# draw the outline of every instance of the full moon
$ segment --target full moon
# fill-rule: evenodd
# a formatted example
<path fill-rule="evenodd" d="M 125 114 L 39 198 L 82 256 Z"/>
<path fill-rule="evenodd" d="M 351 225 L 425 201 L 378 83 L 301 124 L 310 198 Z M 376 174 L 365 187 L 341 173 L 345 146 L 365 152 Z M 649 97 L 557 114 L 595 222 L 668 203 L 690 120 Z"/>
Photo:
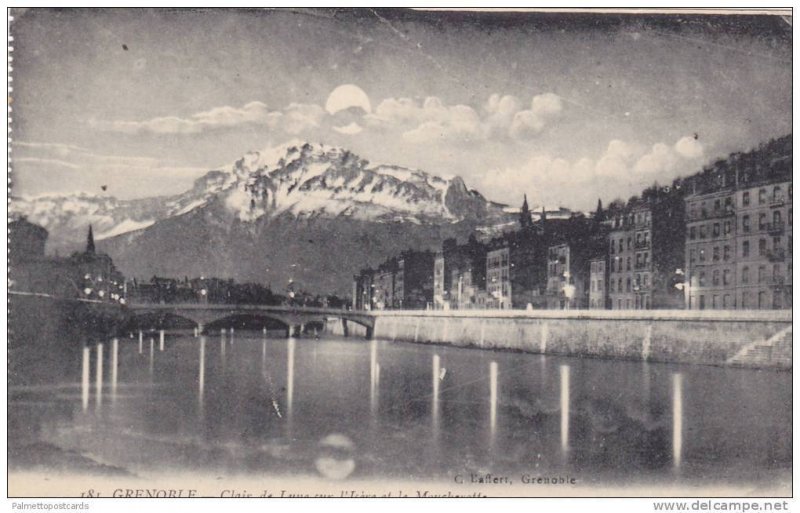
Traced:
<path fill-rule="evenodd" d="M 355 85 L 351 84 L 345 84 L 337 87 L 331 92 L 326 102 L 325 108 L 328 113 L 332 115 L 352 107 L 359 107 L 367 113 L 371 113 L 371 104 L 368 96 L 362 89 Z"/>

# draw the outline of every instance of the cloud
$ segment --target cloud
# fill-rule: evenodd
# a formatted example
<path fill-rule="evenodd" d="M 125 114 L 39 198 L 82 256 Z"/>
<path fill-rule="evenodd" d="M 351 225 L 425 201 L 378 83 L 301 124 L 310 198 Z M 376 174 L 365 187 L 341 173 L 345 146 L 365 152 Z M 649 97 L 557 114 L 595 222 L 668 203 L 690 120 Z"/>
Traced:
<path fill-rule="evenodd" d="M 86 148 L 68 144 L 21 141 L 14 141 L 12 158 L 14 195 L 33 196 L 51 194 L 62 194 L 68 191 L 80 191 L 123 198 L 144 197 L 160 194 L 172 194 L 184 191 L 191 187 L 194 180 L 208 172 L 208 168 L 187 166 L 181 163 L 165 159 L 96 153 Z"/>
<path fill-rule="evenodd" d="M 680 139 L 675 145 L 675 150 L 682 156 L 686 158 L 697 158 L 702 157 L 704 150 L 702 145 L 698 140 L 693 137 L 688 137 L 688 136 Z"/>
<path fill-rule="evenodd" d="M 73 163 L 57 159 L 53 159 L 33 157 L 22 157 L 20 158 L 13 158 L 12 163 L 30 163 L 48 166 L 64 167 L 72 169 L 78 169 L 81 167 Z"/>
<path fill-rule="evenodd" d="M 563 106 L 560 97 L 552 93 L 548 93 L 540 95 L 534 96 L 531 102 L 531 108 L 527 110 L 521 110 L 515 113 L 509 129 L 509 135 L 516 139 L 526 138 L 540 134 L 544 127 L 548 124 L 562 112 Z"/>
<path fill-rule="evenodd" d="M 308 130 L 319 127 L 326 115 L 325 111 L 320 106 L 313 104 L 306 104 L 292 103 L 284 109 L 283 115 L 277 118 L 277 127 L 290 134 L 296 135 Z"/>
<path fill-rule="evenodd" d="M 278 129 L 290 134 L 297 134 L 309 129 L 318 127 L 325 115 L 324 110 L 319 105 L 292 103 L 281 111 L 272 111 L 262 102 L 254 101 L 246 104 L 242 107 L 223 106 L 196 113 L 188 117 L 167 116 L 141 121 L 102 121 L 92 120 L 89 125 L 100 130 L 131 134 L 198 134 L 216 130 L 247 126 L 263 126 L 273 130 Z"/>
<path fill-rule="evenodd" d="M 480 113 L 470 106 L 461 104 L 447 105 L 438 97 L 428 97 L 423 100 L 407 98 L 387 98 L 380 102 L 372 114 L 368 114 L 364 118 L 368 126 L 384 130 L 399 129 L 406 140 L 416 143 L 429 143 L 443 140 L 468 141 L 493 139 L 524 138 L 537 135 L 556 119 L 563 109 L 562 101 L 557 95 L 550 93 L 534 96 L 531 100 L 529 109 L 523 109 L 523 103 L 513 95 L 491 94 Z"/>
<path fill-rule="evenodd" d="M 661 173 L 673 173 L 679 170 L 684 165 L 685 161 L 696 161 L 702 157 L 704 153 L 704 149 L 701 143 L 692 137 L 682 137 L 674 145 L 669 146 L 663 143 L 658 143 L 654 145 L 649 152 L 641 157 L 636 163 L 634 170 L 638 173 L 648 175 L 653 175 Z"/>
<path fill-rule="evenodd" d="M 500 201 L 514 203 L 525 192 L 535 204 L 554 205 L 564 200 L 564 191 L 571 191 L 570 201 L 566 206 L 591 209 L 598 197 L 608 200 L 640 193 L 642 189 L 656 181 L 669 184 L 676 176 L 690 174 L 700 168 L 704 152 L 701 144 L 692 138 L 684 137 L 674 144 L 657 143 L 649 148 L 619 140 L 611 140 L 601 155 L 594 159 L 584 158 L 574 161 L 538 154 L 532 156 L 521 165 L 500 169 L 495 169 L 483 175 L 478 186 L 479 190 L 490 191 L 492 197 Z"/>
<path fill-rule="evenodd" d="M 221 106 L 187 116 L 163 116 L 145 120 L 89 120 L 89 126 L 99 130 L 129 134 L 199 134 L 217 130 L 241 127 L 264 127 L 270 131 L 295 135 L 314 130 L 331 131 L 347 135 L 356 135 L 368 130 L 377 131 L 392 131 L 408 142 L 419 144 L 445 141 L 454 142 L 467 142 L 493 139 L 498 140 L 530 138 L 540 133 L 557 119 L 563 109 L 562 99 L 557 94 L 547 93 L 533 96 L 526 110 L 521 100 L 511 95 L 491 94 L 480 110 L 464 104 L 447 104 L 440 97 L 430 96 L 423 99 L 402 98 L 385 98 L 372 111 L 368 97 L 356 85 L 337 87 L 338 95 L 331 94 L 328 103 L 335 99 L 335 106 L 329 105 L 328 112 L 321 105 L 292 103 L 282 109 L 270 109 L 264 102 L 252 101 L 241 107 Z"/>

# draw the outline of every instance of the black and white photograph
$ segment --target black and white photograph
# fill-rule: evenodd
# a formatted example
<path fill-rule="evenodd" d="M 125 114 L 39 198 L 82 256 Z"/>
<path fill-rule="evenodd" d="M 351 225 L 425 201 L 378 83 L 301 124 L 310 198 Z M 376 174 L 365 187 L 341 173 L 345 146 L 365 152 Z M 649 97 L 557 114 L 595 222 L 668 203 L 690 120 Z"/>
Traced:
<path fill-rule="evenodd" d="M 792 495 L 792 211 L 792 8 L 764 10 L 307 8 L 38 8 L 8 9 L 7 493 L 9 498 L 476 498 L 480 497 L 653 498 L 647 509 L 710 509 L 745 497 L 768 510 L 785 510 Z"/>

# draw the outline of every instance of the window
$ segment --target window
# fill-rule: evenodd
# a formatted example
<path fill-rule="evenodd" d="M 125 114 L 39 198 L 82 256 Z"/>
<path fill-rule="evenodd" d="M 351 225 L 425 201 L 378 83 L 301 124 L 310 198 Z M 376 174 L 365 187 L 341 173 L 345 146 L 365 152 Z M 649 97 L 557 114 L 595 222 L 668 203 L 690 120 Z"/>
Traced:
<path fill-rule="evenodd" d="M 696 229 L 693 225 L 689 230 L 689 238 L 690 240 L 694 240 L 696 237 Z"/>
<path fill-rule="evenodd" d="M 721 201 L 720 199 L 716 199 L 714 203 L 714 210 L 717 212 L 721 210 Z"/>
<path fill-rule="evenodd" d="M 765 256 L 766 254 L 766 239 L 762 238 L 760 239 L 759 240 L 759 256 Z"/>
<path fill-rule="evenodd" d="M 742 246 L 742 256 L 745 257 L 749 257 L 750 251 L 750 245 L 749 241 L 743 241 Z"/>
<path fill-rule="evenodd" d="M 729 308 L 733 306 L 731 303 L 731 297 L 728 293 L 723 296 L 723 308 Z"/>
<path fill-rule="evenodd" d="M 691 248 L 689 252 L 689 260 L 690 264 L 693 264 L 695 261 L 696 257 L 696 253 L 695 249 Z"/>
<path fill-rule="evenodd" d="M 777 185 L 773 187 L 773 201 L 777 201 L 782 200 L 781 187 Z"/>
<path fill-rule="evenodd" d="M 758 269 L 758 283 L 761 284 L 765 282 L 766 280 L 766 270 L 765 266 L 761 265 Z"/>
<path fill-rule="evenodd" d="M 618 242 L 619 250 L 619 251 L 621 254 L 624 250 L 624 242 L 622 238 L 620 238 Z"/>
<path fill-rule="evenodd" d="M 705 250 L 701 248 L 699 251 L 699 261 L 701 262 L 705 262 Z"/>
<path fill-rule="evenodd" d="M 745 206 L 749 206 L 750 202 L 750 195 L 749 191 L 747 191 L 742 193 L 742 205 Z"/>
<path fill-rule="evenodd" d="M 748 284 L 749 282 L 749 268 L 748 266 L 744 266 L 741 271 L 741 283 L 744 284 Z"/>
<path fill-rule="evenodd" d="M 729 221 L 725 221 L 724 224 L 724 234 L 727 235 L 731 233 L 731 222 Z"/>
<path fill-rule="evenodd" d="M 706 226 L 704 225 L 700 225 L 699 230 L 699 238 L 701 239 L 705 239 L 706 237 Z"/>
<path fill-rule="evenodd" d="M 746 215 L 742 216 L 742 229 L 744 233 L 749 233 L 750 231 L 750 217 L 749 215 Z"/>
<path fill-rule="evenodd" d="M 626 291 L 629 292 L 631 291 L 631 279 L 629 276 L 626 281 Z"/>
<path fill-rule="evenodd" d="M 641 266 L 642 262 L 641 259 L 642 255 L 641 253 L 637 253 L 636 256 L 636 265 L 637 267 Z"/>
<path fill-rule="evenodd" d="M 731 256 L 731 248 L 729 245 L 725 245 L 723 249 L 723 260 L 726 261 L 726 262 L 730 260 Z"/>
<path fill-rule="evenodd" d="M 777 284 L 778 283 L 780 282 L 781 278 L 781 265 L 779 264 L 774 264 L 773 267 L 773 283 Z"/>
<path fill-rule="evenodd" d="M 714 262 L 718 262 L 720 259 L 720 249 L 718 246 L 714 246 L 716 247 L 713 247 L 713 254 L 712 259 Z"/>
<path fill-rule="evenodd" d="M 749 293 L 745 291 L 742 294 L 741 305 L 743 309 L 745 309 L 749 307 Z"/>
<path fill-rule="evenodd" d="M 626 265 L 627 271 L 630 271 L 631 269 L 631 257 L 627 257 L 626 261 Z"/>
<path fill-rule="evenodd" d="M 604 284 L 604 280 L 602 279 L 598 279 L 597 282 L 597 290 L 599 291 L 603 291 Z"/>
<path fill-rule="evenodd" d="M 723 281 L 723 285 L 729 285 L 731 281 L 731 273 L 729 269 L 724 269 L 723 272 L 722 277 Z"/>
<path fill-rule="evenodd" d="M 720 236 L 720 224 L 718 223 L 714 223 L 713 226 L 712 232 L 714 237 L 716 237 Z"/>
<path fill-rule="evenodd" d="M 615 243 L 613 239 L 611 240 L 610 241 L 610 254 L 612 254 L 612 256 L 615 252 Z"/>
<path fill-rule="evenodd" d="M 632 246 L 632 237 L 628 236 L 630 237 L 627 237 L 627 249 L 630 250 Z"/>
<path fill-rule="evenodd" d="M 765 203 L 766 201 L 767 190 L 765 188 L 761 188 L 759 191 L 759 203 L 760 205 Z"/>
<path fill-rule="evenodd" d="M 718 270 L 714 270 L 712 276 L 712 285 L 717 286 L 720 284 L 720 271 Z"/>
<path fill-rule="evenodd" d="M 643 284 L 646 288 L 649 284 L 649 274 L 644 274 L 643 277 Z"/>
<path fill-rule="evenodd" d="M 705 274 L 704 270 L 703 272 L 702 270 L 699 274 L 698 280 L 699 286 L 703 287 L 704 286 L 706 285 Z"/>
<path fill-rule="evenodd" d="M 782 218 L 781 213 L 779 210 L 775 210 L 774 212 L 773 210 L 773 227 L 777 228 L 778 227 L 782 224 Z"/>
<path fill-rule="evenodd" d="M 618 281 L 618 287 L 617 289 L 619 293 L 623 292 L 622 279 L 623 278 L 619 278 Z"/>
<path fill-rule="evenodd" d="M 759 215 L 759 225 L 758 223 L 759 230 L 764 230 L 766 227 L 767 217 L 766 213 L 762 213 L 760 214 Z"/>
<path fill-rule="evenodd" d="M 773 249 L 777 251 L 778 250 L 781 248 L 781 238 L 780 236 L 777 236 L 773 237 Z"/>

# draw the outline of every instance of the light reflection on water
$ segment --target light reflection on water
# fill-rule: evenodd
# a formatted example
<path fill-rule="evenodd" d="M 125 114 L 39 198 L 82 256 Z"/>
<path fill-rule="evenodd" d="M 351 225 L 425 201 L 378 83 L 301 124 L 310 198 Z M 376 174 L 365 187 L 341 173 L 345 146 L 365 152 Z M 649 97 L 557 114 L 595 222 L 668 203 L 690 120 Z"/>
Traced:
<path fill-rule="evenodd" d="M 259 333 L 240 332 L 235 339 L 232 330 L 228 338 L 222 331 L 218 348 L 204 337 L 167 335 L 162 353 L 150 337 L 149 355 L 141 355 L 141 339 L 110 340 L 110 352 L 102 344 L 77 350 L 75 381 L 41 388 L 40 395 L 63 403 L 46 422 L 33 392 L 10 389 L 9 409 L 17 420 L 9 429 L 9 446 L 31 443 L 20 426 L 37 423 L 38 442 L 94 455 L 107 464 L 139 473 L 163 469 L 279 473 L 316 473 L 383 477 L 448 478 L 453 472 L 506 474 L 564 472 L 598 482 L 632 479 L 685 479 L 712 475 L 719 479 L 746 479 L 748 473 L 787 469 L 791 466 L 791 373 L 782 373 L 567 358 L 352 339 L 273 339 Z M 80 397 L 62 392 L 78 385 Z M 93 394 L 96 408 L 87 408 Z M 102 401 L 108 391 L 112 400 Z"/>

